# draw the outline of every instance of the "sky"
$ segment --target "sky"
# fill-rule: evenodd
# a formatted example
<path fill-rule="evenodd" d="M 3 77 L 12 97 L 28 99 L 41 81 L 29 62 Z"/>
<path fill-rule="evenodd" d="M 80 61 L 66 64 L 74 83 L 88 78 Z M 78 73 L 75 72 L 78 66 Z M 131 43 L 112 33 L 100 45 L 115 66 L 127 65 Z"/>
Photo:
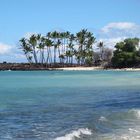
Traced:
<path fill-rule="evenodd" d="M 19 46 L 18 42 L 22 37 L 32 33 L 40 33 L 45 34 L 50 31 L 57 30 L 63 31 L 68 30 L 74 33 L 79 31 L 83 28 L 87 28 L 89 30 L 93 32 L 97 40 L 101 40 L 106 42 L 107 46 L 113 46 L 116 42 L 120 41 L 125 38 L 130 37 L 140 37 L 140 0 L 0 0 L 0 62 L 6 61 L 11 62 L 27 62 Z"/>

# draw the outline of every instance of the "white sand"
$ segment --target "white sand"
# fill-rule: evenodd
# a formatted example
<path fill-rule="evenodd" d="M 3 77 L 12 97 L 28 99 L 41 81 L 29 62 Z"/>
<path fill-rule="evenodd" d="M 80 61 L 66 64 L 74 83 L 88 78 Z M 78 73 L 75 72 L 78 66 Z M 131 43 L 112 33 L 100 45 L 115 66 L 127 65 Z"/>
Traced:
<path fill-rule="evenodd" d="M 110 71 L 108 70 L 115 71 L 140 71 L 140 68 L 130 68 L 116 69 L 105 69 L 102 67 L 66 67 L 64 68 L 50 68 L 50 70 L 57 70 L 70 71 L 87 71 L 100 70 L 105 70 Z"/>
<path fill-rule="evenodd" d="M 75 71 L 76 69 L 76 71 L 80 70 L 84 71 L 82 70 L 91 70 L 89 71 L 94 70 L 100 70 L 104 68 L 101 67 L 68 67 L 64 68 L 58 68 L 58 70 L 63 70 L 70 71 L 68 70 L 72 71 L 70 70 Z"/>

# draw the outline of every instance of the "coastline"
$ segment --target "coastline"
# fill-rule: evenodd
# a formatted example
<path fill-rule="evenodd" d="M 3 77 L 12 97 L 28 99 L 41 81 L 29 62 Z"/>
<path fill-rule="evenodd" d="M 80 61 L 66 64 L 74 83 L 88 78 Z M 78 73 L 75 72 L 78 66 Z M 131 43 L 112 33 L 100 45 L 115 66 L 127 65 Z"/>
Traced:
<path fill-rule="evenodd" d="M 104 70 L 104 68 L 102 67 L 66 67 L 62 68 L 49 68 L 49 70 L 55 70 L 68 71 L 89 71 L 100 70 Z"/>
<path fill-rule="evenodd" d="M 49 68 L 49 70 L 56 70 L 60 71 L 58 70 L 65 71 L 93 71 L 97 70 L 112 71 L 140 71 L 140 68 L 120 68 L 122 69 L 116 68 L 117 69 L 111 68 L 106 69 L 103 67 L 66 67 L 64 68 Z"/>
<path fill-rule="evenodd" d="M 50 66 L 42 66 L 38 64 L 39 65 L 31 65 L 27 63 L 5 63 L 7 64 L 0 63 L 0 71 L 94 71 L 98 70 L 113 71 L 140 71 L 140 68 L 107 68 L 100 66 L 90 66 L 92 67 L 86 66 L 75 66 L 77 65 L 71 66 L 66 66 L 62 67 L 61 65 L 52 66 L 54 65 Z"/>

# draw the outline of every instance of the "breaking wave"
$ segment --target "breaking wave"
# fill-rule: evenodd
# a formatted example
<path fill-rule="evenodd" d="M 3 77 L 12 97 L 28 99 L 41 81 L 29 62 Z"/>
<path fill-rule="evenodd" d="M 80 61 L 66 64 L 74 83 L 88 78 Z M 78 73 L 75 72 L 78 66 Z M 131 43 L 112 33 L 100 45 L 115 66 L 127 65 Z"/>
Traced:
<path fill-rule="evenodd" d="M 140 119 L 140 110 L 138 109 L 133 109 L 128 112 L 131 113 L 138 119 Z"/>
<path fill-rule="evenodd" d="M 77 130 L 70 132 L 72 133 L 66 134 L 67 135 L 60 137 L 54 139 L 57 140 L 73 140 L 75 138 L 80 138 L 82 134 L 83 135 L 92 135 L 91 129 L 90 131 L 88 128 L 82 128 Z"/>

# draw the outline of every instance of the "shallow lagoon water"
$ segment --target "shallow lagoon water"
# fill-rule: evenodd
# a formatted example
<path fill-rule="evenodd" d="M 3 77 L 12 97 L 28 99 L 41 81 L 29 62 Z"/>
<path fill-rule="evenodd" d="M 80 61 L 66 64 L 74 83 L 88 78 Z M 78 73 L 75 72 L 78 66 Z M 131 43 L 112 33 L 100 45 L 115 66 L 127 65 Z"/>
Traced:
<path fill-rule="evenodd" d="M 0 72 L 0 139 L 4 140 L 77 140 L 140 140 L 140 72 L 111 71 L 31 71 L 22 72 L 18 71 L 6 71 L 4 72 Z"/>

